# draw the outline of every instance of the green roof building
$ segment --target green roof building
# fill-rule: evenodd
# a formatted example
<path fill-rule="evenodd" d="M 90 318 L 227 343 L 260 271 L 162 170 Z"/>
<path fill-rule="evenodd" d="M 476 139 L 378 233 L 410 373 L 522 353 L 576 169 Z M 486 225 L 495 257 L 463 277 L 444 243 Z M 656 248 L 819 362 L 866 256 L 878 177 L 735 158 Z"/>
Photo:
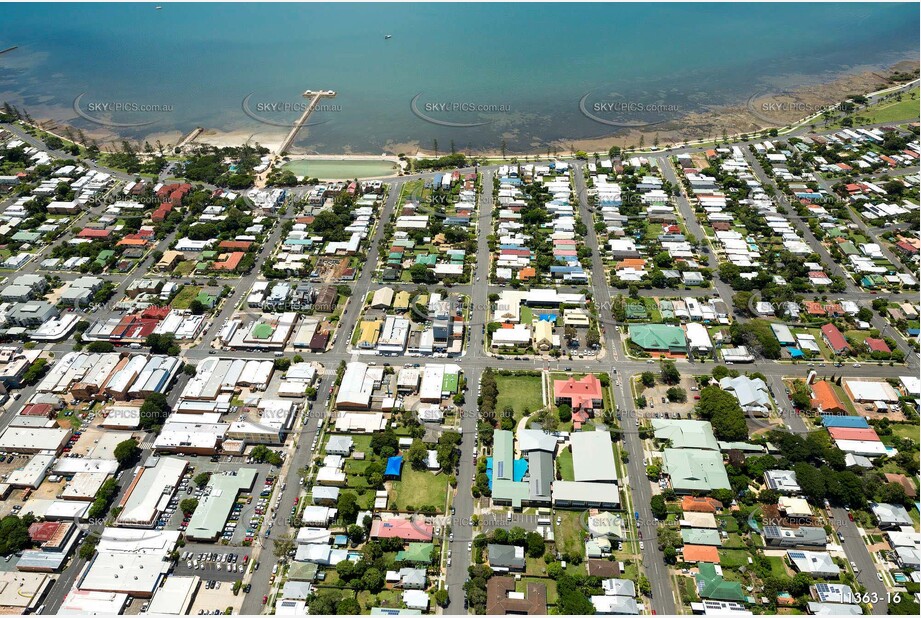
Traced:
<path fill-rule="evenodd" d="M 710 529 L 682 528 L 680 532 L 684 544 L 691 545 L 698 545 L 721 546 L 722 542 L 718 531 Z"/>
<path fill-rule="evenodd" d="M 397 552 L 395 559 L 396 562 L 408 562 L 420 564 L 429 564 L 431 563 L 434 546 L 432 543 L 426 543 L 410 542 L 407 549 Z"/>
<path fill-rule="evenodd" d="M 251 332 L 252 336 L 257 339 L 263 340 L 271 338 L 274 330 L 269 324 L 264 323 L 260 323 L 253 328 Z"/>
<path fill-rule="evenodd" d="M 686 494 L 696 492 L 707 492 L 720 488 L 727 489 L 731 488 L 724 464 L 722 454 L 718 451 L 689 448 L 682 449 L 666 448 L 663 453 L 664 459 L 664 470 L 669 475 L 672 488 L 679 494 Z"/>
<path fill-rule="evenodd" d="M 719 444 L 713 433 L 711 422 L 688 419 L 652 419 L 652 423 L 655 439 L 671 442 L 672 448 L 692 449 L 719 450 Z"/>
<path fill-rule="evenodd" d="M 628 331 L 630 341 L 643 349 L 649 351 L 687 354 L 687 341 L 684 330 L 679 327 L 660 324 L 643 324 L 641 325 L 630 325 Z"/>
<path fill-rule="evenodd" d="M 208 483 L 209 490 L 201 499 L 190 520 L 186 533 L 186 537 L 193 540 L 207 542 L 214 542 L 221 534 L 240 491 L 249 491 L 252 487 L 257 475 L 257 470 L 250 468 L 235 469 L 234 474 L 213 474 Z"/>
<path fill-rule="evenodd" d="M 644 305 L 637 303 L 627 303 L 625 306 L 626 319 L 644 319 L 649 315 Z"/>
<path fill-rule="evenodd" d="M 99 252 L 95 261 L 100 264 L 103 265 L 112 257 L 114 256 L 114 250 L 103 250 Z"/>
<path fill-rule="evenodd" d="M 702 599 L 708 599 L 743 602 L 748 601 L 740 584 L 736 582 L 729 582 L 724 580 L 721 574 L 716 571 L 716 566 L 711 563 L 702 562 L 698 564 L 699 573 L 695 576 L 698 592 Z"/>
<path fill-rule="evenodd" d="M 838 247 L 844 254 L 848 256 L 855 255 L 859 255 L 859 251 L 853 243 L 853 242 L 848 240 L 838 243 Z"/>

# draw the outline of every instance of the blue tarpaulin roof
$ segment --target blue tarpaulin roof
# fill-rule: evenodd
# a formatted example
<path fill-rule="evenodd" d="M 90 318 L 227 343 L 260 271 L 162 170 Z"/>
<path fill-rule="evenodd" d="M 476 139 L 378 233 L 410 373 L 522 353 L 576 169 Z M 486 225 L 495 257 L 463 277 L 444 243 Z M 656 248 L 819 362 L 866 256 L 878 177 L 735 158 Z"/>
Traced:
<path fill-rule="evenodd" d="M 401 474 L 401 470 L 403 462 L 403 456 L 394 456 L 388 458 L 387 464 L 384 476 L 387 477 L 399 477 Z"/>
<path fill-rule="evenodd" d="M 786 349 L 790 354 L 792 358 L 799 358 L 804 356 L 804 353 L 798 348 L 788 346 Z"/>

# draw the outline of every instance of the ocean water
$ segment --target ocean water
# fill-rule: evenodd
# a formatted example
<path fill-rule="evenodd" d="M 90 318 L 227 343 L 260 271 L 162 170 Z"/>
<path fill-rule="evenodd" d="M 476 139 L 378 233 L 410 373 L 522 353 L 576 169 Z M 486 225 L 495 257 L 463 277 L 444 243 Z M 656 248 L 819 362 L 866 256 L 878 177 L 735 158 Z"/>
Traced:
<path fill-rule="evenodd" d="M 304 89 L 333 89 L 337 97 L 323 100 L 296 145 L 316 152 L 381 152 L 412 141 L 430 149 L 436 139 L 440 151 L 474 149 L 543 150 L 548 141 L 606 136 L 633 125 L 666 121 L 711 106 L 744 102 L 754 94 L 787 85 L 817 83 L 845 71 L 883 67 L 918 54 L 918 4 L 329 4 L 166 4 L 158 11 L 153 4 L 4 4 L 0 21 L 0 49 L 18 44 L 15 51 L 0 55 L 0 98 L 25 107 L 36 117 L 50 117 L 92 130 L 99 122 L 123 124 L 113 130 L 130 137 L 203 126 L 216 129 L 284 132 L 302 110 Z"/>

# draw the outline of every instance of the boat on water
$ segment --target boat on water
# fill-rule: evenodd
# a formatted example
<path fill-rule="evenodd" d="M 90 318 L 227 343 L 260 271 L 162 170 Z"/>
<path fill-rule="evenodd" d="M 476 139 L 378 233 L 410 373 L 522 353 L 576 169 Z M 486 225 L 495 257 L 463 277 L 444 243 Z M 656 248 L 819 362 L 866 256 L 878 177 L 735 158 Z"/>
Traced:
<path fill-rule="evenodd" d="M 391 39 L 392 37 L 392 35 L 388 34 L 384 36 L 385 40 Z"/>

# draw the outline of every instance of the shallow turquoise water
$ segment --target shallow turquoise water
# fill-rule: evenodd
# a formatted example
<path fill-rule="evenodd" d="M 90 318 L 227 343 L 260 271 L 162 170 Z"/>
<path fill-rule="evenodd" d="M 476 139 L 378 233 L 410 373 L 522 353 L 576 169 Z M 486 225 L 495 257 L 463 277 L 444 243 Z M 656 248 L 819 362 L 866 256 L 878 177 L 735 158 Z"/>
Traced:
<path fill-rule="evenodd" d="M 277 128 L 296 119 L 303 89 L 335 89 L 338 94 L 328 109 L 316 113 L 297 145 L 321 152 L 383 152 L 389 145 L 415 141 L 430 149 L 436 139 L 440 149 L 498 148 L 503 138 L 510 150 L 539 150 L 547 140 L 604 136 L 616 129 L 583 116 L 578 103 L 585 95 L 589 104 L 643 107 L 611 116 L 626 123 L 658 121 L 714 105 L 742 102 L 772 85 L 822 82 L 843 71 L 882 67 L 918 53 L 918 4 L 444 4 L 167 4 L 158 12 L 152 4 L 19 4 L 4 4 L 0 28 L 0 49 L 17 44 L 19 49 L 0 56 L 0 99 L 27 106 L 35 116 L 50 116 L 88 129 L 94 125 L 74 112 L 74 98 L 83 93 L 78 109 L 105 103 L 160 105 L 160 111 L 93 111 L 93 117 L 125 124 L 150 122 L 142 127 L 118 129 L 129 137 L 202 125 L 223 130 Z M 421 118 L 410 106 L 416 96 L 416 109 L 435 123 Z M 444 126 L 437 121 L 477 126 Z"/>

